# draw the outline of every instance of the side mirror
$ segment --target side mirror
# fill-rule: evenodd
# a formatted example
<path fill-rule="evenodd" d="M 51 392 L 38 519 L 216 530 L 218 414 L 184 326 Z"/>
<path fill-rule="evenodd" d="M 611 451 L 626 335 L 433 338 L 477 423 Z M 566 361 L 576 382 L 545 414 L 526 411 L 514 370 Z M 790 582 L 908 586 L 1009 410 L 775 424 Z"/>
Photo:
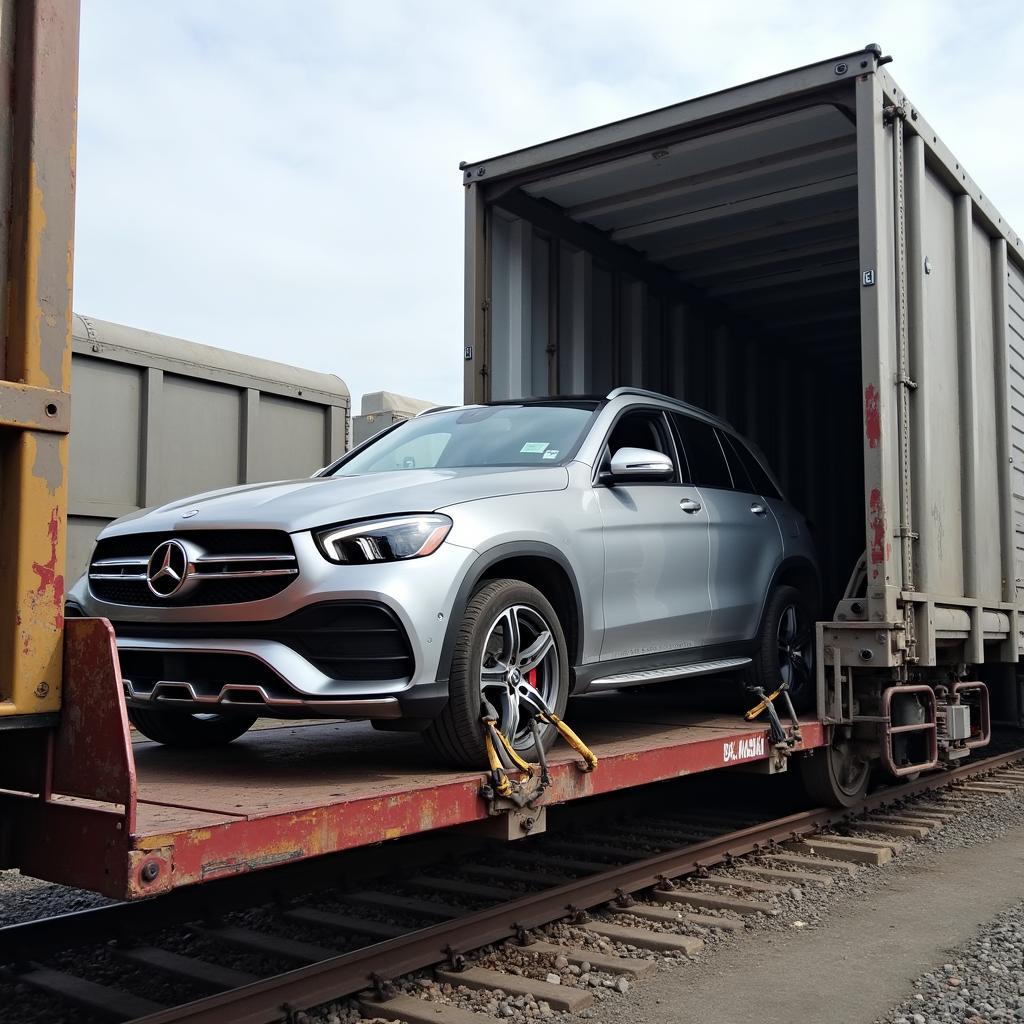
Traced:
<path fill-rule="evenodd" d="M 624 447 L 616 451 L 611 460 L 607 478 L 610 483 L 622 483 L 631 481 L 664 480 L 671 478 L 674 474 L 674 465 L 670 457 L 656 451 L 638 448 Z"/>

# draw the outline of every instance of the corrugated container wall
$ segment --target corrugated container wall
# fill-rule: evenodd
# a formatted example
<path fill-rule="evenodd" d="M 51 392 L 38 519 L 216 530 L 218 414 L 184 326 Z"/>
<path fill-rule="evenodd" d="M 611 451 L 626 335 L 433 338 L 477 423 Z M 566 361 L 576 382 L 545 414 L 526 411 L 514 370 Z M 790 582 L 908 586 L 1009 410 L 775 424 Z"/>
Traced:
<path fill-rule="evenodd" d="M 877 667 L 963 658 L 968 663 L 1018 660 L 1017 610 L 1024 571 L 1024 273 L 1019 239 L 884 70 L 880 49 L 870 49 L 464 167 L 466 201 L 466 401 L 558 394 L 602 393 L 624 384 L 665 392 L 721 415 L 760 445 L 815 531 L 825 578 L 824 617 L 894 624 L 881 641 L 863 629 L 849 643 L 870 644 Z M 861 558 L 861 585 L 846 588 Z"/>
<path fill-rule="evenodd" d="M 172 499 L 224 486 L 307 476 L 345 452 L 350 395 L 340 378 L 76 315 L 74 319 L 72 370 L 73 392 L 70 473 L 68 578 L 74 580 L 84 571 L 96 534 L 111 519 Z"/>

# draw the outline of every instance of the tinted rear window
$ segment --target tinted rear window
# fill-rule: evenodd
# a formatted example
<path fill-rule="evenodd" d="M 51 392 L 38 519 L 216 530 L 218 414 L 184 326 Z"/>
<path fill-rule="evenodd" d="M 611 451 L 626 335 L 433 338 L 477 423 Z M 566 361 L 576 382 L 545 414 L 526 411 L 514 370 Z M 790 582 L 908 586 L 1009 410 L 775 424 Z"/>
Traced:
<path fill-rule="evenodd" d="M 726 435 L 726 443 L 730 444 L 732 449 L 743 465 L 745 471 L 751 482 L 753 492 L 764 497 L 777 498 L 781 497 L 778 490 L 759 461 L 743 441 L 730 435 Z"/>
<path fill-rule="evenodd" d="M 692 482 L 698 486 L 733 488 L 733 481 L 714 427 L 704 422 L 683 414 L 673 413 L 671 418 L 688 463 Z"/>

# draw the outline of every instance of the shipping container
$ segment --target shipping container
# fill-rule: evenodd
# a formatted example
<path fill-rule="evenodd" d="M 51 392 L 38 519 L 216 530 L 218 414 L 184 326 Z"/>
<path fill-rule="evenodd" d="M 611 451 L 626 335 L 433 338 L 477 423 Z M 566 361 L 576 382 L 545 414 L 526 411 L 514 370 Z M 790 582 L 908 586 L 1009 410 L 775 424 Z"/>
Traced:
<path fill-rule="evenodd" d="M 1024 257 L 1020 238 L 890 75 L 880 47 L 864 50 L 511 153 L 461 166 L 466 198 L 465 397 L 468 402 L 571 393 L 604 393 L 616 385 L 633 385 L 678 397 L 726 418 L 763 448 L 790 498 L 811 520 L 823 565 L 825 598 L 818 640 L 819 711 L 824 722 L 855 726 L 845 734 L 870 739 L 890 719 L 885 689 L 898 682 L 939 686 L 983 676 L 1009 701 L 1024 640 L 1020 626 L 1024 525 Z M 935 718 L 927 693 L 912 696 L 911 720 Z"/>
<path fill-rule="evenodd" d="M 75 580 L 84 571 L 97 533 L 112 519 L 179 497 L 225 486 L 308 476 L 345 452 L 350 395 L 341 378 L 74 314 L 72 374 L 74 393 L 71 416 L 68 579 Z"/>
<path fill-rule="evenodd" d="M 388 427 L 413 417 L 426 410 L 435 407 L 437 403 L 385 391 L 363 394 L 360 405 L 360 415 L 352 417 L 352 443 L 357 445 Z"/>

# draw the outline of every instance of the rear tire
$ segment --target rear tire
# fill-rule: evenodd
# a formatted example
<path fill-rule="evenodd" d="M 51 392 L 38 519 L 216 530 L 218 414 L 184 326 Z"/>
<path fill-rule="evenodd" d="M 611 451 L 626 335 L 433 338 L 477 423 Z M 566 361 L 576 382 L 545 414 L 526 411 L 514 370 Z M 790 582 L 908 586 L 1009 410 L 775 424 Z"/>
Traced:
<path fill-rule="evenodd" d="M 443 761 L 454 766 L 479 769 L 488 766 L 481 722 L 481 686 L 488 689 L 488 698 L 499 714 L 499 727 L 507 736 L 509 727 L 516 731 L 511 741 L 518 754 L 527 761 L 537 761 L 539 752 L 531 734 L 517 721 L 511 721 L 509 706 L 499 703 L 505 691 L 500 667 L 515 660 L 522 664 L 524 655 L 549 633 L 551 644 L 532 677 L 550 709 L 561 718 L 569 695 L 569 668 L 565 636 L 553 607 L 536 588 L 520 580 L 502 579 L 485 582 L 469 601 L 456 638 L 449 678 L 449 700 L 443 711 L 422 734 L 429 747 Z M 546 752 L 554 741 L 557 732 L 551 725 L 540 725 L 540 744 Z M 515 616 L 517 644 L 510 649 L 504 623 L 511 623 L 510 615 Z"/>
<path fill-rule="evenodd" d="M 127 713 L 129 720 L 137 730 L 149 739 L 168 746 L 194 749 L 224 745 L 244 734 L 256 722 L 256 716 L 244 715 L 196 714 L 174 709 L 149 710 L 128 706 Z"/>
<path fill-rule="evenodd" d="M 785 677 L 789 684 L 788 693 L 797 713 L 812 710 L 816 701 L 816 688 L 813 659 L 814 651 L 814 612 L 806 595 L 795 587 L 784 585 L 772 589 L 767 601 L 755 644 L 749 685 L 760 686 L 769 694 L 776 691 Z M 781 717 L 785 717 L 782 704 L 775 702 Z M 747 706 L 757 702 L 746 693 Z"/>
<path fill-rule="evenodd" d="M 816 805 L 847 808 L 856 805 L 867 792 L 871 774 L 871 763 L 858 757 L 855 753 L 850 739 L 843 735 L 843 730 L 833 727 L 828 745 L 802 755 L 798 759 L 801 780 L 808 796 Z"/>

